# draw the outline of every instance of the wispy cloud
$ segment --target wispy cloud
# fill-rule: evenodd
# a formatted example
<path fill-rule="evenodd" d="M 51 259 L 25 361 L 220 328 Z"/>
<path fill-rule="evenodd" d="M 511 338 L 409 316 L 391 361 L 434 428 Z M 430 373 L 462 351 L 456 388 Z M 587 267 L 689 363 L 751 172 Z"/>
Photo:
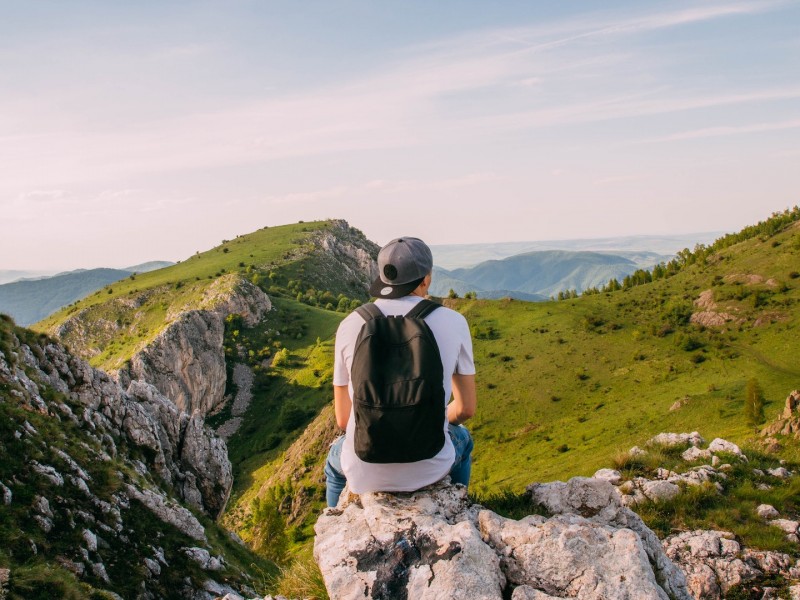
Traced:
<path fill-rule="evenodd" d="M 100 185 L 138 174 L 252 164 L 285 158 L 423 146 L 445 142 L 456 145 L 482 141 L 502 133 L 778 100 L 800 98 L 800 86 L 752 90 L 746 89 L 713 91 L 701 88 L 679 88 L 664 82 L 631 77 L 630 72 L 647 72 L 647 58 L 612 41 L 639 33 L 773 10 L 787 3 L 761 0 L 754 2 L 718 3 L 685 9 L 651 12 L 632 17 L 603 12 L 542 25 L 474 32 L 408 48 L 381 70 L 323 87 L 243 102 L 230 103 L 219 110 L 126 123 L 102 130 L 72 129 L 69 114 L 58 116 L 50 126 L 40 103 L 27 112 L 15 103 L 17 121 L 29 123 L 27 130 L 0 140 L 2 189 L 24 189 L 39 185 L 59 186 L 92 181 Z M 193 56 L 208 51 L 206 46 L 188 44 L 168 50 L 176 56 Z M 586 99 L 574 82 L 593 77 L 592 97 Z M 603 43 L 586 52 L 579 44 L 590 39 Z M 759 125 L 737 125 L 742 131 Z"/>
<path fill-rule="evenodd" d="M 655 142 L 667 142 L 724 136 L 739 135 L 775 131 L 780 131 L 800 128 L 800 119 L 795 119 L 778 122 L 759 123 L 750 125 L 736 126 L 721 126 L 704 128 L 672 134 L 643 141 L 642 143 Z"/>
<path fill-rule="evenodd" d="M 500 179 L 496 174 L 488 172 L 480 172 L 467 174 L 459 177 L 429 180 L 404 180 L 382 179 L 371 180 L 358 185 L 344 186 L 335 186 L 328 188 L 310 191 L 291 192 L 284 194 L 267 196 L 263 200 L 275 204 L 288 204 L 320 202 L 344 198 L 358 199 L 366 197 L 373 198 L 377 195 L 387 195 L 414 192 L 439 192 L 471 187 L 499 181 Z"/>

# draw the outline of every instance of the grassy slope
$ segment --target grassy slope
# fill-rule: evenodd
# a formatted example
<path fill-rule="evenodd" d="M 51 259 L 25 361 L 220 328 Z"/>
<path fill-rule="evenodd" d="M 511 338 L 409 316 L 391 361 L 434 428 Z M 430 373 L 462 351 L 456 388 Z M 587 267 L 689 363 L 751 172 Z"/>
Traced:
<path fill-rule="evenodd" d="M 596 468 L 609 465 L 614 454 L 663 431 L 699 430 L 708 438 L 719 436 L 741 442 L 753 436 L 743 417 L 743 389 L 748 378 L 757 376 L 765 392 L 767 417 L 777 414 L 788 392 L 800 386 L 800 370 L 795 359 L 800 349 L 800 337 L 796 333 L 800 320 L 800 280 L 788 277 L 800 264 L 800 229 L 796 226 L 766 241 L 752 239 L 730 248 L 704 266 L 692 265 L 674 277 L 624 291 L 542 304 L 514 302 L 458 301 L 457 307 L 477 330 L 497 330 L 496 339 L 475 339 L 475 351 L 478 368 L 479 409 L 471 424 L 476 443 L 474 479 L 478 492 L 505 485 L 517 489 L 529 482 L 591 474 Z M 656 334 L 671 313 L 679 312 L 706 289 L 713 289 L 720 307 L 744 320 L 741 324 L 708 330 L 688 323 L 663 336 Z M 777 280 L 778 286 L 736 284 L 729 275 L 756 274 Z M 668 410 L 675 401 L 688 397 L 690 401 L 678 411 Z M 754 290 L 761 290 L 763 305 L 753 308 Z M 767 315 L 766 324 L 754 326 L 756 318 Z M 740 301 L 734 297 L 750 293 Z"/>
<path fill-rule="evenodd" d="M 300 258 L 304 250 L 304 246 L 314 231 L 327 227 L 328 222 L 301 223 L 263 229 L 236 238 L 170 267 L 134 276 L 106 287 L 90 296 L 63 309 L 34 326 L 34 330 L 51 332 L 71 316 L 84 311 L 84 321 L 116 324 L 116 327 L 98 327 L 89 339 L 79 341 L 87 349 L 95 348 L 101 351 L 89 360 L 94 366 L 109 370 L 115 369 L 158 334 L 175 314 L 201 305 L 206 290 L 225 274 L 238 273 L 249 277 L 254 272 L 285 268 Z M 130 305 L 140 301 L 143 305 L 139 307 Z"/>

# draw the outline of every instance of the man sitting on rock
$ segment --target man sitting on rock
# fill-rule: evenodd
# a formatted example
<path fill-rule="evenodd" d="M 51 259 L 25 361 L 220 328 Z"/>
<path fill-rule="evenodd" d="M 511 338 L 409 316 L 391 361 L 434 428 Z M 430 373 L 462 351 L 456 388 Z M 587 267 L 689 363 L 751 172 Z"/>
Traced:
<path fill-rule="evenodd" d="M 352 493 L 383 492 L 411 492 L 432 484 L 448 475 L 454 483 L 469 484 L 473 440 L 462 423 L 474 415 L 476 404 L 475 371 L 469 327 L 464 317 L 455 311 L 424 299 L 430 287 L 433 262 L 430 248 L 419 238 L 406 237 L 393 240 L 381 249 L 378 258 L 379 276 L 369 289 L 377 300 L 358 309 L 342 321 L 336 334 L 334 374 L 334 405 L 337 424 L 347 432 L 331 445 L 325 468 L 328 506 L 335 506 L 347 482 Z"/>

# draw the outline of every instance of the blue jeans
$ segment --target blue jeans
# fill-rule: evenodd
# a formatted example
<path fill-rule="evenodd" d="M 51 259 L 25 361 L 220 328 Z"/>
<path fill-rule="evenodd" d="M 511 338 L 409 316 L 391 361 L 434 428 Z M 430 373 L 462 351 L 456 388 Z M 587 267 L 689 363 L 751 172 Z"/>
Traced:
<path fill-rule="evenodd" d="M 473 448 L 473 440 L 468 430 L 460 425 L 448 424 L 450 437 L 455 449 L 455 460 L 449 474 L 452 482 L 468 486 L 471 472 L 471 452 Z M 346 478 L 342 471 L 340 459 L 342 447 L 345 439 L 344 435 L 336 439 L 330 448 L 324 470 L 326 478 L 326 500 L 329 507 L 336 506 L 342 491 L 346 483 Z"/>

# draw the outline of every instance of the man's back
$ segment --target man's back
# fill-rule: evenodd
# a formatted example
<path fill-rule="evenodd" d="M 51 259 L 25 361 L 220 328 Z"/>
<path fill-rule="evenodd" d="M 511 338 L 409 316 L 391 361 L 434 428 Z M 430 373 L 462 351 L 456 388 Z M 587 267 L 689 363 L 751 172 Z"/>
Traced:
<path fill-rule="evenodd" d="M 363 462 L 356 456 L 353 445 L 355 426 L 354 416 L 351 410 L 346 430 L 346 437 L 342 449 L 341 464 L 353 493 L 363 493 L 369 491 L 412 491 L 433 483 L 448 474 L 454 459 L 454 450 L 449 436 L 445 434 L 445 444 L 441 451 L 431 459 L 410 463 L 371 464 Z M 446 403 L 452 394 L 452 378 L 453 374 L 470 375 L 475 374 L 469 328 L 463 315 L 441 306 L 424 319 L 433 333 L 439 347 L 444 372 L 443 385 L 445 392 L 441 402 Z M 334 386 L 349 386 L 350 398 L 353 394 L 350 377 L 355 343 L 365 321 L 360 315 L 353 313 L 340 324 L 336 338 Z M 375 303 L 386 316 L 406 315 L 422 298 L 418 296 L 406 296 L 396 299 L 378 299 Z M 447 432 L 447 419 L 442 422 L 443 429 Z"/>

